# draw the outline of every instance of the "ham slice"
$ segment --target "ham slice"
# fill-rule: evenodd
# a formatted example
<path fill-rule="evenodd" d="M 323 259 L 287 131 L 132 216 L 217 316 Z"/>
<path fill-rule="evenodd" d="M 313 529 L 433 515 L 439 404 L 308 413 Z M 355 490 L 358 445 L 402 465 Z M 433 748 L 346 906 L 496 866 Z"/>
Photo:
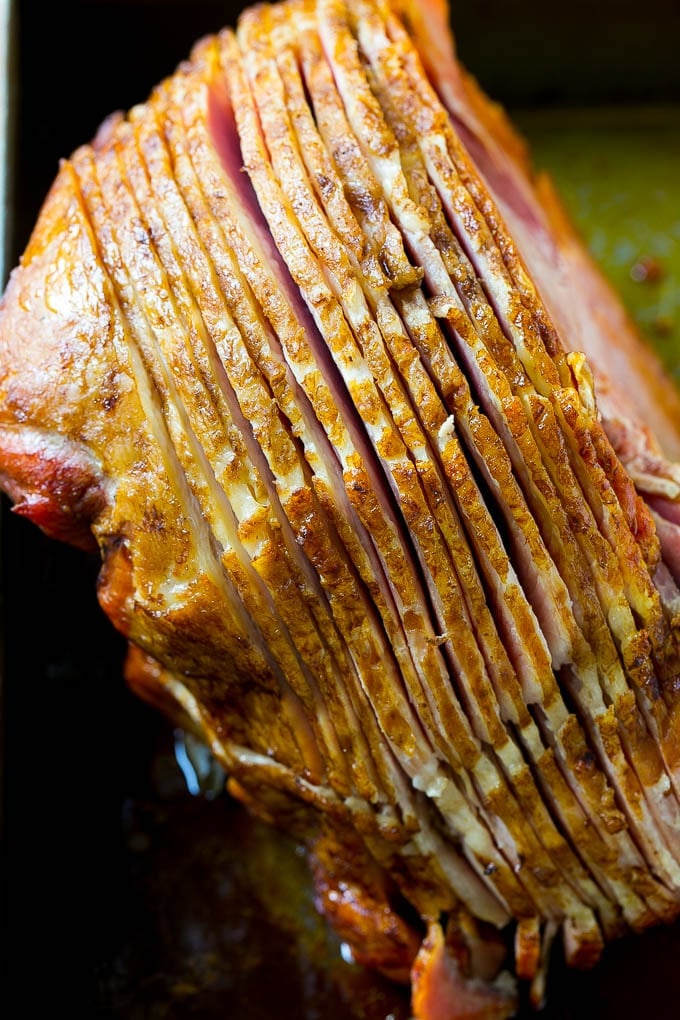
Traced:
<path fill-rule="evenodd" d="M 607 940 L 676 917 L 680 910 L 680 403 L 586 256 L 547 182 L 533 177 L 522 141 L 456 61 L 445 7 L 434 0 L 289 0 L 244 11 L 236 27 L 199 41 L 189 59 L 128 114 L 109 118 L 94 140 L 64 161 L 0 308 L 0 484 L 21 513 L 56 538 L 102 550 L 99 601 L 131 645 L 125 674 L 133 690 L 204 740 L 229 774 L 228 791 L 268 822 L 289 827 L 309 850 L 318 906 L 361 962 L 411 986 L 416 1020 L 490 1020 L 514 1015 L 523 981 L 530 1002 L 543 1002 L 554 938 L 573 967 L 594 966 Z"/>

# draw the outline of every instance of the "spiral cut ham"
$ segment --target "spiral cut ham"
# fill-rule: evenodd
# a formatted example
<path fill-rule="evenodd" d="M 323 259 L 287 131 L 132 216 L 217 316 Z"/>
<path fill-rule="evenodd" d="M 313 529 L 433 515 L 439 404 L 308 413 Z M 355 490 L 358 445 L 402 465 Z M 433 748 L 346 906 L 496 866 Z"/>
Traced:
<path fill-rule="evenodd" d="M 543 1000 L 551 946 L 559 938 L 572 966 L 591 967 L 609 939 L 675 918 L 680 902 L 680 400 L 583 249 L 547 179 L 534 176 L 522 140 L 456 61 L 445 8 L 433 0 L 288 0 L 246 10 L 235 29 L 199 41 L 189 59 L 141 105 L 107 120 L 94 141 L 64 160 L 3 301 L 0 323 L 0 479 L 16 510 L 59 539 L 102 550 L 99 600 L 130 646 L 126 677 L 134 690 L 200 734 L 229 772 L 229 790 L 257 814 L 294 832 L 308 846 L 318 905 L 360 961 L 412 986 L 417 1020 L 489 1020 L 513 1015 L 523 983 L 535 1005 Z"/>

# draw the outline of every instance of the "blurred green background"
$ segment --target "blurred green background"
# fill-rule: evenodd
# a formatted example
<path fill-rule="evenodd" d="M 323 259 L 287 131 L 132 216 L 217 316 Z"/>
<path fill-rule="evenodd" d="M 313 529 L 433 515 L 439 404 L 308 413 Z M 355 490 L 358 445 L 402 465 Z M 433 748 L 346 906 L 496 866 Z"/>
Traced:
<path fill-rule="evenodd" d="M 657 105 L 653 104 L 514 111 L 514 118 L 531 145 L 535 164 L 550 171 L 589 248 L 615 286 L 640 329 L 658 351 L 669 371 L 680 385 L 680 104 Z"/>

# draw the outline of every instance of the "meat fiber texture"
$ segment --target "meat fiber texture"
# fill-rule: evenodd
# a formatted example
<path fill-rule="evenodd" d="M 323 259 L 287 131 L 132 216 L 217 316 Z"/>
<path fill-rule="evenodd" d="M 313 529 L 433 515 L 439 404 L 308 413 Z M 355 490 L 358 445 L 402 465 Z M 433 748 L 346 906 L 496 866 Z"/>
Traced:
<path fill-rule="evenodd" d="M 457 63 L 444 6 L 397 0 L 289 0 L 245 11 L 236 28 L 199 41 L 188 60 L 140 106 L 107 119 L 94 141 L 63 161 L 0 312 L 0 478 L 16 509 L 54 537 L 102 550 L 99 601 L 130 643 L 126 677 L 136 691 L 198 733 L 229 772 L 229 790 L 262 817 L 292 830 L 308 847 L 319 907 L 361 961 L 411 985 L 417 1020 L 511 1017 L 524 982 L 531 1002 L 542 1003 L 551 946 L 560 937 L 569 964 L 591 967 L 608 939 L 676 917 L 680 901 L 680 400 L 583 249 L 547 180 L 534 177 L 525 148 L 504 116 Z"/>

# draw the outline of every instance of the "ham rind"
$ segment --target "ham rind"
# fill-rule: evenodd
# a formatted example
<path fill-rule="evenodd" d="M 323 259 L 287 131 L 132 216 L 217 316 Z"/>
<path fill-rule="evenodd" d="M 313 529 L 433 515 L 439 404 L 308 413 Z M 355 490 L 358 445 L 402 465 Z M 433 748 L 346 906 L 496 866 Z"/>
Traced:
<path fill-rule="evenodd" d="M 607 939 L 675 917 L 680 910 L 680 468 L 672 461 L 679 404 L 651 361 L 648 370 L 628 322 L 586 257 L 547 180 L 533 178 L 526 151 L 504 116 L 457 64 L 440 0 L 290 0 L 246 11 L 235 30 L 199 41 L 189 60 L 126 115 L 116 114 L 62 168 L 0 307 L 0 484 L 22 514 L 53 536 L 103 553 L 98 599 L 131 646 L 125 673 L 133 690 L 207 744 L 228 772 L 228 791 L 263 820 L 288 827 L 309 849 L 318 907 L 361 962 L 412 986 L 416 1020 L 510 1017 L 519 999 L 509 965 L 536 1007 L 544 1001 L 551 945 L 559 932 L 568 964 L 594 965 Z M 610 378 L 601 373 L 604 344 L 613 346 Z M 629 407 L 640 368 L 641 408 Z M 664 450 L 654 434 L 670 421 Z"/>
<path fill-rule="evenodd" d="M 228 773 L 230 791 L 267 822 L 276 822 L 283 810 L 298 836 L 318 845 L 320 827 L 326 832 L 335 830 L 334 844 L 329 845 L 328 852 L 335 846 L 335 855 L 343 852 L 354 826 L 359 822 L 364 842 L 372 849 L 374 859 L 362 861 L 361 876 L 364 882 L 379 861 L 386 866 L 395 862 L 385 853 L 386 841 L 377 843 L 363 812 L 357 815 L 355 802 L 340 802 L 330 788 L 314 784 L 270 757 L 256 752 L 247 745 L 240 745 L 223 730 L 221 711 L 214 712 L 193 696 L 184 677 L 176 675 L 149 656 L 129 655 L 126 664 L 126 678 L 135 691 L 143 688 L 142 696 L 201 737 Z M 485 907 L 485 893 L 454 852 L 429 825 L 426 813 L 417 806 L 420 830 L 405 850 L 405 863 L 410 873 L 406 887 L 410 900 L 424 916 L 436 916 L 443 910 L 460 909 L 458 902 L 442 892 L 450 883 L 463 885 L 471 902 L 495 923 L 500 923 L 501 916 Z M 340 859 L 334 869 L 327 869 L 325 880 L 336 889 L 329 892 L 336 902 L 346 892 L 347 862 Z M 374 930 L 394 919 L 386 917 L 385 905 L 379 903 L 372 908 Z M 345 927 L 342 934 L 352 941 L 365 934 Z M 403 878 L 403 863 L 397 867 L 397 881 Z M 363 924 L 371 924 L 368 910 Z M 396 919 L 403 931 L 404 920 Z M 370 965 L 379 965 L 379 961 L 371 960 Z"/>

